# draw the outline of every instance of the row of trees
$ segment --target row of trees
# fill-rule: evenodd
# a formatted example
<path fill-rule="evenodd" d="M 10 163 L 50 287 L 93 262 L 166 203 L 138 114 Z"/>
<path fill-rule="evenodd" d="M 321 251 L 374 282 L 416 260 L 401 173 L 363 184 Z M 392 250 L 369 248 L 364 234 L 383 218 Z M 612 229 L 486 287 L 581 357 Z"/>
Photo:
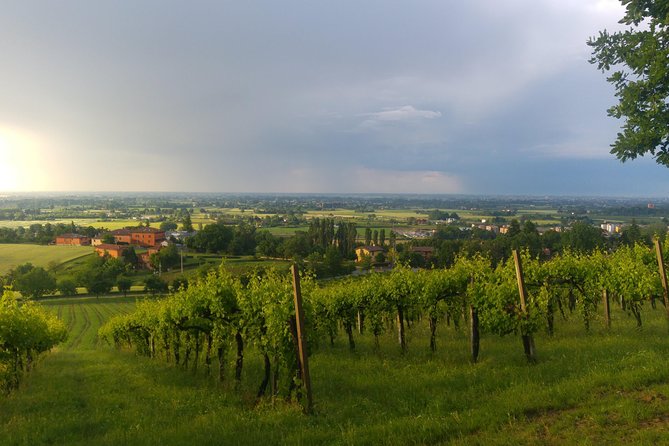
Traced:
<path fill-rule="evenodd" d="M 22 297 L 37 298 L 59 292 L 61 296 L 68 296 L 77 295 L 77 287 L 85 287 L 88 293 L 98 296 L 110 293 L 113 287 L 117 287 L 118 291 L 125 295 L 130 291 L 133 281 L 130 277 L 134 269 L 133 260 L 123 257 L 118 259 L 107 256 L 103 257 L 94 256 L 90 258 L 74 276 L 64 276 L 57 279 L 53 273 L 41 267 L 26 263 L 12 269 L 4 276 L 0 278 L 0 285 L 10 288 L 21 293 Z M 168 291 L 168 285 L 158 277 L 151 275 L 145 281 L 145 291 L 152 293 L 162 293 Z M 159 259 L 168 259 L 175 256 L 172 254 L 163 256 L 163 251 L 169 254 L 168 248 L 161 250 Z M 176 283 L 176 288 L 187 282 L 182 280 Z M 176 257 L 178 263 L 178 251 Z"/>
<path fill-rule="evenodd" d="M 308 231 L 296 231 L 295 235 L 288 237 L 278 237 L 264 230 L 257 231 L 255 227 L 244 223 L 232 227 L 221 222 L 208 225 L 187 240 L 187 246 L 197 252 L 204 252 L 234 255 L 250 255 L 255 254 L 266 257 L 279 258 L 294 258 L 303 259 L 315 253 L 322 256 L 333 248 L 344 259 L 351 259 L 355 256 L 354 252 L 357 234 L 355 223 L 336 222 L 332 219 L 312 219 Z"/>
<path fill-rule="evenodd" d="M 48 244 L 52 242 L 57 235 L 68 233 L 78 233 L 89 237 L 93 237 L 105 228 L 95 228 L 91 226 L 80 226 L 73 223 L 69 224 L 60 223 L 54 224 L 48 223 L 43 224 L 35 223 L 26 228 L 20 226 L 16 228 L 0 227 L 0 243 L 27 243 Z"/>

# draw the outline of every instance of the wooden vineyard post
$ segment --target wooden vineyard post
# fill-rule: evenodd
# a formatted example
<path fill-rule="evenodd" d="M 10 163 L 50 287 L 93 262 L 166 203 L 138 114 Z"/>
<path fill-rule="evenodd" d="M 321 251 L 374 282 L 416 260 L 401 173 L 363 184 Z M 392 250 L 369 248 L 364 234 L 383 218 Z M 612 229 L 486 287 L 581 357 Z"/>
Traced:
<path fill-rule="evenodd" d="M 478 315 L 477 311 L 472 304 L 469 305 L 470 321 L 470 343 L 471 359 L 472 363 L 476 363 L 478 359 L 480 342 L 479 325 Z"/>
<path fill-rule="evenodd" d="M 656 254 L 661 281 L 663 289 L 663 300 L 668 321 L 669 321 L 669 292 L 667 282 L 666 269 L 665 269 L 661 243 L 659 239 L 655 239 L 655 244 Z"/>
<path fill-rule="evenodd" d="M 305 344 L 304 329 L 304 317 L 300 284 L 300 280 L 297 266 L 293 264 L 291 268 L 293 280 L 295 311 L 297 334 L 298 353 L 303 383 L 305 387 L 307 399 L 307 404 L 304 410 L 308 415 L 313 411 L 313 405 L 311 385 L 308 363 L 308 358 Z"/>
<path fill-rule="evenodd" d="M 528 314 L 526 300 L 526 292 L 524 283 L 524 279 L 520 257 L 517 250 L 512 251 L 515 267 L 522 313 L 524 318 Z M 535 352 L 534 341 L 532 335 L 522 332 L 521 334 L 525 353 L 528 360 L 534 363 L 535 359 Z"/>
<path fill-rule="evenodd" d="M 480 346 L 480 340 L 479 323 L 478 314 L 477 310 L 471 302 L 469 305 L 469 315 L 470 337 L 470 346 L 471 362 L 476 363 L 478 359 L 479 352 Z M 474 278 L 473 275 L 470 279 L 470 286 L 474 286 Z"/>
<path fill-rule="evenodd" d="M 606 326 L 607 330 L 610 330 L 611 326 L 610 309 L 610 302 L 607 289 L 603 289 L 602 293 L 603 299 Z"/>

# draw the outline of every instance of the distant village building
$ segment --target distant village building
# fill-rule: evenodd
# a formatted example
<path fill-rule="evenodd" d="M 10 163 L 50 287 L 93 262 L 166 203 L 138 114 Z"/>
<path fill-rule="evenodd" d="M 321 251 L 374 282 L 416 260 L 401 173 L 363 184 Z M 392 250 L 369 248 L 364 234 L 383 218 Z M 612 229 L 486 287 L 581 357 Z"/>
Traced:
<path fill-rule="evenodd" d="M 500 227 L 496 225 L 485 224 L 481 223 L 483 224 L 472 224 L 472 228 L 477 228 L 485 231 L 494 232 L 492 233 L 498 234 L 502 231 Z M 502 233 L 506 233 L 506 230 L 505 232 Z"/>
<path fill-rule="evenodd" d="M 433 257 L 434 253 L 434 248 L 432 247 L 420 246 L 412 246 L 414 247 L 410 247 L 409 251 L 412 253 L 416 253 L 421 255 L 426 261 L 431 259 Z"/>
<path fill-rule="evenodd" d="M 113 258 L 120 258 L 126 250 L 130 249 L 129 245 L 107 244 L 101 244 L 96 246 L 95 247 L 95 252 L 101 257 L 108 255 Z"/>
<path fill-rule="evenodd" d="M 129 229 L 119 229 L 111 232 L 113 236 L 116 243 L 119 244 L 131 244 L 132 239 L 131 232 Z"/>
<path fill-rule="evenodd" d="M 377 246 L 363 246 L 355 249 L 356 254 L 358 263 L 359 262 L 363 261 L 365 257 L 371 257 L 373 260 L 377 254 L 385 252 L 384 248 Z"/>
<path fill-rule="evenodd" d="M 188 238 L 194 235 L 194 232 L 182 231 L 167 231 L 164 236 L 168 239 L 175 239 L 177 242 L 182 243 Z"/>
<path fill-rule="evenodd" d="M 600 225 L 600 228 L 610 234 L 619 233 L 622 231 L 622 225 L 617 223 L 604 223 Z"/>
<path fill-rule="evenodd" d="M 66 234 L 61 234 L 56 237 L 56 245 L 66 245 L 83 246 L 87 246 L 91 244 L 91 240 L 89 237 L 77 234 L 68 233 Z"/>
<path fill-rule="evenodd" d="M 153 247 L 159 244 L 166 239 L 164 231 L 155 228 L 147 227 L 138 227 L 134 228 L 127 228 L 111 231 L 117 244 L 130 244 L 145 247 Z"/>
<path fill-rule="evenodd" d="M 141 266 L 148 269 L 152 269 L 152 267 L 150 261 L 151 255 L 155 254 L 159 252 L 159 247 L 154 247 L 156 248 L 149 248 L 144 252 L 139 253 L 138 256 Z"/>
<path fill-rule="evenodd" d="M 436 230 L 423 230 L 411 231 L 395 230 L 394 232 L 399 235 L 408 238 L 412 239 L 429 238 L 435 234 Z"/>
<path fill-rule="evenodd" d="M 93 247 L 98 246 L 104 243 L 103 238 L 99 237 L 93 237 L 91 240 L 91 244 Z"/>

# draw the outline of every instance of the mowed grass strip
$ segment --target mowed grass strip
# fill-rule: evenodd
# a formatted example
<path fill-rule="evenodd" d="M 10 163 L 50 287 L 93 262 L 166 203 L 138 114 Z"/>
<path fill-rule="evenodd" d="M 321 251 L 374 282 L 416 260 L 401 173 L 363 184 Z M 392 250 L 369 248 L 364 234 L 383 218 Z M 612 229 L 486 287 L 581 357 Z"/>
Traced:
<path fill-rule="evenodd" d="M 261 378 L 261 357 L 247 345 L 242 390 L 234 391 L 230 382 L 220 383 L 197 373 L 99 344 L 94 336 L 100 323 L 112 314 L 131 310 L 133 299 L 64 299 L 48 303 L 46 307 L 68 319 L 76 342 L 69 343 L 44 358 L 19 391 L 0 401 L 0 444 L 66 444 L 70 445 L 155 444 L 175 445 L 190 444 L 377 444 L 394 445 L 417 444 L 661 444 L 669 442 L 669 340 L 663 309 L 644 309 L 644 327 L 637 331 L 634 320 L 615 308 L 612 331 L 606 331 L 600 318 L 593 322 L 591 333 L 586 333 L 577 314 L 557 323 L 555 337 L 537 334 L 538 364 L 530 365 L 525 361 L 519 336 L 482 336 L 480 363 L 469 364 L 466 329 L 440 326 L 437 353 L 429 353 L 427 328 L 420 322 L 409 330 L 409 352 L 401 355 L 392 329 L 382 336 L 380 351 L 375 351 L 372 336 L 356 334 L 356 352 L 349 351 L 345 336 L 340 336 L 332 347 L 325 341 L 310 359 L 316 407 L 314 416 L 302 415 L 300 408 L 281 399 L 254 406 L 254 395 Z"/>
<path fill-rule="evenodd" d="M 0 274 L 5 274 L 11 269 L 19 265 L 29 262 L 36 266 L 47 267 L 53 264 L 59 264 L 73 260 L 91 254 L 94 250 L 89 246 L 66 246 L 23 244 L 0 244 Z"/>

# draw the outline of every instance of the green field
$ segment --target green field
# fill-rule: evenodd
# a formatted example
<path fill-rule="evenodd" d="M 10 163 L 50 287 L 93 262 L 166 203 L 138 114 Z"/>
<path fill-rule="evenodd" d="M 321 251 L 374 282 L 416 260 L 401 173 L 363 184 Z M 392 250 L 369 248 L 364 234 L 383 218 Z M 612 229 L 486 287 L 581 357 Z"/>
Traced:
<path fill-rule="evenodd" d="M 467 331 L 444 326 L 439 329 L 438 352 L 428 353 L 426 327 L 419 323 L 409 330 L 409 353 L 400 354 L 391 329 L 381 338 L 381 351 L 375 352 L 371 336 L 356 336 L 357 350 L 351 353 L 343 336 L 337 339 L 334 346 L 322 345 L 310 358 L 316 414 L 306 417 L 297 406 L 278 400 L 255 406 L 253 396 L 260 380 L 261 359 L 251 348 L 247 349 L 242 389 L 235 391 L 230 383 L 218 384 L 210 378 L 100 344 L 96 337 L 97 327 L 111 315 L 133 310 L 134 299 L 77 299 L 48 300 L 46 307 L 62 318 L 71 331 L 68 341 L 43 358 L 18 391 L 0 399 L 0 445 L 64 444 L 69 445 L 110 445 L 327 444 L 403 445 L 411 444 L 504 445 L 515 444 L 588 445 L 611 444 L 663 444 L 669 441 L 669 340 L 663 309 L 644 309 L 644 329 L 636 330 L 634 320 L 616 308 L 611 332 L 606 332 L 600 319 L 587 334 L 575 313 L 569 322 L 560 321 L 555 337 L 537 335 L 538 364 L 530 365 L 524 359 L 519 337 L 483 336 L 479 364 L 468 364 Z"/>
<path fill-rule="evenodd" d="M 12 268 L 24 263 L 29 262 L 36 266 L 48 267 L 54 264 L 59 264 L 73 260 L 91 254 L 93 251 L 90 246 L 78 247 L 80 246 L 62 246 L 48 245 L 50 246 L 27 244 L 0 244 L 0 274 L 5 274 Z"/>
<path fill-rule="evenodd" d="M 16 228 L 21 227 L 27 228 L 33 224 L 39 224 L 44 225 L 47 223 L 54 225 L 60 223 L 69 225 L 73 222 L 75 225 L 84 226 L 91 226 L 95 228 L 101 228 L 103 227 L 111 230 L 123 228 L 129 226 L 137 226 L 140 221 L 129 219 L 121 220 L 103 221 L 98 219 L 76 218 L 74 219 L 39 220 L 4 220 L 0 221 L 0 227 Z"/>

